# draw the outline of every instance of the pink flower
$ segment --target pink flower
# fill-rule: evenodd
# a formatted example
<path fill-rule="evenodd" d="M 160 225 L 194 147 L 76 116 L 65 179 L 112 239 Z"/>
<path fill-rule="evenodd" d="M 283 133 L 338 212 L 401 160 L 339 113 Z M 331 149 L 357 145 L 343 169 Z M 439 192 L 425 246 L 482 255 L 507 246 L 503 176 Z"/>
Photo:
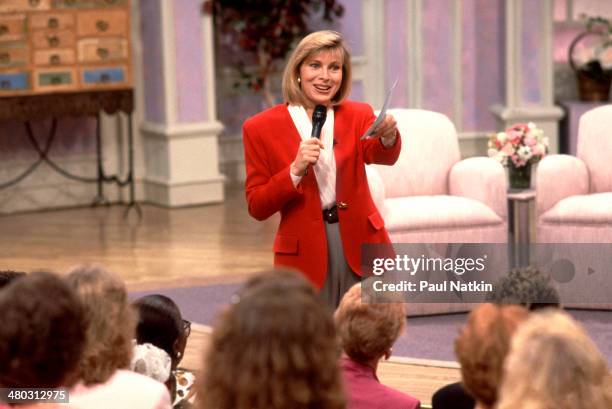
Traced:
<path fill-rule="evenodd" d="M 514 148 L 511 144 L 507 144 L 502 147 L 501 151 L 508 155 L 513 155 L 514 153 Z"/>
<path fill-rule="evenodd" d="M 537 144 L 537 140 L 536 139 L 533 135 L 529 134 L 524 138 L 524 141 L 525 145 L 530 146 L 530 147 L 535 145 Z"/>

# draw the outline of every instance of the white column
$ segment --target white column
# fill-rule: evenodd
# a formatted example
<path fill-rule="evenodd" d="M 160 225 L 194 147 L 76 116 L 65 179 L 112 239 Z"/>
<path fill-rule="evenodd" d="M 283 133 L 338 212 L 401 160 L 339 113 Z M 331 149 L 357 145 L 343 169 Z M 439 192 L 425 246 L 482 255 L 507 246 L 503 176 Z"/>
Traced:
<path fill-rule="evenodd" d="M 189 61 L 177 61 L 175 50 L 179 40 L 175 38 L 176 20 L 173 15 L 173 8 L 186 6 L 169 0 L 159 0 L 161 9 L 160 26 L 163 48 L 160 55 L 163 60 L 163 78 L 159 79 L 163 83 L 165 119 L 163 123 L 144 120 L 139 128 L 143 138 L 143 144 L 145 167 L 144 188 L 147 201 L 161 206 L 173 207 L 220 202 L 224 200 L 224 177 L 219 171 L 219 156 L 218 137 L 224 127 L 216 118 L 214 80 L 214 54 L 212 17 L 203 14 L 200 22 L 202 34 L 201 38 L 194 38 L 191 47 L 201 47 L 203 72 L 201 76 L 188 79 L 198 85 L 203 85 L 203 105 L 202 120 L 194 121 L 181 121 L 177 89 L 181 78 L 177 78 L 177 68 L 182 64 L 196 63 Z M 193 13 L 200 13 L 199 9 L 194 7 Z"/>
<path fill-rule="evenodd" d="M 505 2 L 506 50 L 506 65 L 505 69 L 506 81 L 506 94 L 505 103 L 493 105 L 491 110 L 498 120 L 498 128 L 502 129 L 519 122 L 534 122 L 543 130 L 550 141 L 550 154 L 559 152 L 558 133 L 558 123 L 564 112 L 553 103 L 553 57 L 552 46 L 553 24 L 553 0 L 542 0 L 537 2 L 541 18 L 537 23 L 540 28 L 539 37 L 541 42 L 538 57 L 538 69 L 539 81 L 538 85 L 539 101 L 525 102 L 523 76 L 530 73 L 523 70 L 523 64 L 525 57 L 523 53 L 525 28 L 523 24 L 522 8 L 527 4 L 525 0 L 513 0 Z"/>

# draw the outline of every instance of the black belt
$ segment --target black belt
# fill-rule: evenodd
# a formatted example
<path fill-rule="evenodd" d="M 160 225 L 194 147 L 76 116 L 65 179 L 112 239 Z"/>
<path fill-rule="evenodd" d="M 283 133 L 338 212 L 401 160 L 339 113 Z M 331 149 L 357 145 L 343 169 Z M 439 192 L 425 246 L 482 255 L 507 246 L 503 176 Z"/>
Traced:
<path fill-rule="evenodd" d="M 334 206 L 328 209 L 324 209 L 322 212 L 323 218 L 324 221 L 330 224 L 333 224 L 339 222 L 337 205 L 334 205 Z"/>

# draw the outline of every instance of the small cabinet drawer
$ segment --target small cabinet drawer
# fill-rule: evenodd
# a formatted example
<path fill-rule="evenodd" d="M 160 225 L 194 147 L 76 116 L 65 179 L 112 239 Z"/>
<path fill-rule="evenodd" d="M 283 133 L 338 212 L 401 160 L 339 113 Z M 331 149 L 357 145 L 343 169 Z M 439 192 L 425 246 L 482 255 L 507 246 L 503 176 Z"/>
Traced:
<path fill-rule="evenodd" d="M 33 74 L 34 78 L 34 88 L 38 91 L 47 91 L 70 90 L 76 88 L 76 81 L 74 69 L 69 67 L 61 67 L 63 68 L 51 69 L 45 69 L 35 70 Z"/>
<path fill-rule="evenodd" d="M 0 0 L 0 13 L 16 12 L 27 11 L 48 10 L 50 8 L 51 0 Z"/>
<path fill-rule="evenodd" d="M 79 13 L 77 20 L 77 32 L 79 36 L 120 36 L 128 34 L 128 18 L 126 10 L 119 9 L 121 10 L 94 11 L 90 11 Z"/>
<path fill-rule="evenodd" d="M 127 0 L 53 0 L 53 6 L 57 8 L 99 8 L 110 7 L 123 6 L 127 4 Z"/>
<path fill-rule="evenodd" d="M 99 39 L 83 39 L 78 42 L 78 57 L 80 62 L 89 63 L 113 61 L 123 60 L 127 60 L 128 56 L 127 42 L 125 39 L 109 38 L 101 38 Z"/>
<path fill-rule="evenodd" d="M 20 14 L 16 15 L 10 15 L 0 16 L 0 42 L 16 41 L 20 41 L 25 40 L 26 36 L 26 20 L 24 14 Z"/>
<path fill-rule="evenodd" d="M 102 68 L 94 67 L 90 67 L 82 68 L 80 77 L 82 86 L 87 88 L 94 87 L 98 87 L 123 85 L 128 83 L 127 70 L 125 66 L 119 66 L 117 67 L 106 67 Z"/>
<path fill-rule="evenodd" d="M 16 72 L 12 73 L 0 73 L 0 95 L 10 92 L 17 91 L 24 91 L 30 89 L 30 82 L 29 73 L 25 72 Z"/>
<path fill-rule="evenodd" d="M 19 47 L 0 47 L 0 68 L 14 67 L 26 65 L 28 64 L 28 49 L 24 46 Z"/>
<path fill-rule="evenodd" d="M 29 25 L 31 30 L 47 29 L 52 30 L 70 29 L 74 28 L 75 22 L 75 18 L 73 14 L 65 13 L 45 13 L 43 14 L 35 14 L 31 15 Z"/>
<path fill-rule="evenodd" d="M 59 31 L 37 31 L 32 34 L 32 43 L 34 47 L 39 49 L 56 48 L 63 48 L 74 47 L 76 40 L 75 32 L 68 30 L 61 30 Z"/>
<path fill-rule="evenodd" d="M 73 49 L 49 49 L 47 50 L 39 50 L 35 51 L 33 59 L 35 65 L 40 66 L 51 66 L 68 65 L 76 63 L 75 52 Z"/>

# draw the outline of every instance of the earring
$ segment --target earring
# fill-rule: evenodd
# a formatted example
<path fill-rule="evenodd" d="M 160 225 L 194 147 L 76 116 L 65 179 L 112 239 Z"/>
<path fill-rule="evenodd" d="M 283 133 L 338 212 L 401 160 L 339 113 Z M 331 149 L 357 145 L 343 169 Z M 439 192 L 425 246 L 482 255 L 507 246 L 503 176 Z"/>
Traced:
<path fill-rule="evenodd" d="M 299 83 L 301 83 L 301 79 L 299 76 L 297 79 L 298 84 Z"/>

